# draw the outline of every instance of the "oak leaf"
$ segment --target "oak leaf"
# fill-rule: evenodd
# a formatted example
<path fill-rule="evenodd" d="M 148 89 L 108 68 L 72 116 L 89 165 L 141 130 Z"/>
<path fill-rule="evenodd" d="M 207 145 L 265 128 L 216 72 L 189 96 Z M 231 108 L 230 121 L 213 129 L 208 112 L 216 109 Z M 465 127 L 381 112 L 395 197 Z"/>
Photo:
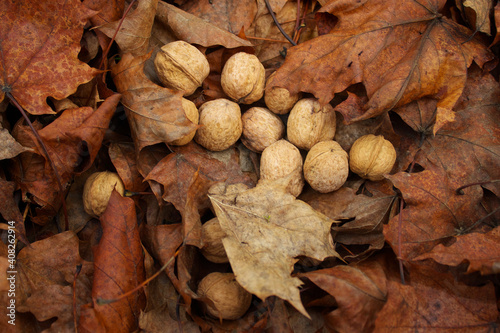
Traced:
<path fill-rule="evenodd" d="M 313 209 L 309 205 L 286 192 L 286 182 L 260 181 L 256 187 L 249 189 L 244 184 L 228 185 L 221 183 L 211 188 L 209 196 L 220 224 L 226 235 L 222 241 L 237 280 L 246 290 L 264 300 L 270 296 L 277 296 L 289 302 L 306 317 L 310 318 L 301 301 L 298 287 L 303 285 L 299 278 L 290 276 L 298 256 L 305 256 L 321 260 L 330 257 L 338 256 L 334 249 L 330 231 L 333 220 Z"/>
<path fill-rule="evenodd" d="M 370 118 L 389 110 L 426 96 L 438 99 L 438 117 L 448 116 L 461 94 L 467 77 L 467 70 L 473 60 L 481 66 L 493 59 L 493 55 L 476 38 L 471 38 L 472 32 L 443 16 L 440 12 L 446 0 L 435 0 L 422 2 L 410 0 L 400 1 L 375 0 L 377 1 L 331 1 L 321 9 L 336 16 L 339 20 L 336 26 L 328 34 L 320 36 L 290 49 L 283 66 L 278 69 L 273 84 L 265 88 L 270 89 L 274 86 L 282 86 L 294 93 L 301 91 L 312 93 L 324 104 L 333 99 L 334 95 L 357 83 L 362 83 L 366 89 L 369 100 L 362 115 L 353 117 L 345 116 L 353 121 Z"/>
<path fill-rule="evenodd" d="M 0 6 L 0 20 L 2 24 L 0 31 L 0 63 L 2 64 L 0 72 L 0 102 L 4 99 L 6 93 L 10 93 L 26 111 L 32 114 L 51 114 L 55 113 L 45 100 L 50 96 L 60 100 L 75 92 L 79 85 L 91 80 L 99 72 L 79 60 L 80 42 L 87 19 L 96 13 L 84 6 L 77 0 L 37 1 L 23 0 L 25 1 L 1 1 Z"/>

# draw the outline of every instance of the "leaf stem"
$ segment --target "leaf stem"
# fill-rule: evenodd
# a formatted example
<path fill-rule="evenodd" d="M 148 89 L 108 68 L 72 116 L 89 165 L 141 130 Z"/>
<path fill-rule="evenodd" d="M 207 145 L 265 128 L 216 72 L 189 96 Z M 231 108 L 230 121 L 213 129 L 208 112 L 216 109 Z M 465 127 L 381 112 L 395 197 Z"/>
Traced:
<path fill-rule="evenodd" d="M 73 311 L 74 323 L 74 327 L 75 333 L 78 333 L 77 311 L 76 302 L 76 282 L 77 278 L 80 273 L 82 268 L 82 264 L 78 264 L 76 267 L 76 270 L 74 275 L 73 286 L 72 284 L 73 290 Z"/>
<path fill-rule="evenodd" d="M 298 45 L 297 44 L 283 29 L 277 19 L 270 5 L 268 0 L 264 0 L 268 10 L 276 25 L 285 38 L 294 46 Z"/>
<path fill-rule="evenodd" d="M 5 92 L 5 94 L 10 100 L 17 108 L 20 112 L 30 128 L 41 146 L 44 153 L 55 175 L 57 184 L 58 184 L 60 198 L 62 205 L 65 221 L 65 231 L 67 231 L 69 227 L 68 216 L 65 198 L 64 195 L 64 191 L 65 191 L 63 187 L 61 178 L 58 172 L 54 163 L 49 154 L 46 146 L 44 142 L 40 136 L 38 132 L 33 126 L 32 122 L 29 119 L 26 113 L 22 107 L 10 92 Z"/>
<path fill-rule="evenodd" d="M 467 188 L 468 187 L 479 185 L 483 185 L 493 183 L 499 182 L 500 180 L 498 179 L 494 180 L 493 180 L 482 182 L 476 182 L 464 185 L 456 189 L 456 194 L 460 195 L 464 195 L 463 189 Z"/>

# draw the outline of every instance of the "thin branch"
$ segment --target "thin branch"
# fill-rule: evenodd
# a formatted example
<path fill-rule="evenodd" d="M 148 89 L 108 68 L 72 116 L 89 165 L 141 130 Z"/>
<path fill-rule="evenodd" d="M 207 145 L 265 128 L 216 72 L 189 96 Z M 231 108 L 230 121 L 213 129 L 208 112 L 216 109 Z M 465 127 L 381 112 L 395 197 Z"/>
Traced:
<path fill-rule="evenodd" d="M 277 19 L 270 5 L 268 0 L 264 0 L 266 4 L 267 8 L 270 13 L 273 20 L 280 31 L 287 40 L 294 46 L 298 45 L 297 44 L 283 29 Z"/>

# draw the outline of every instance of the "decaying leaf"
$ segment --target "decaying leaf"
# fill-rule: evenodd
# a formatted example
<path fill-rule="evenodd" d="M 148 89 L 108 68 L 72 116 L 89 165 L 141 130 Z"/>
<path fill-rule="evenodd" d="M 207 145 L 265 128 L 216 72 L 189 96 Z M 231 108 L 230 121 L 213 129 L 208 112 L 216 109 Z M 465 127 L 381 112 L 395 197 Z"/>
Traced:
<path fill-rule="evenodd" d="M 309 317 L 301 302 L 298 287 L 303 283 L 297 278 L 290 275 L 298 256 L 306 256 L 320 260 L 338 255 L 334 250 L 332 237 L 330 231 L 333 220 L 314 210 L 306 203 L 297 199 L 285 190 L 286 186 L 285 182 L 262 181 L 254 188 L 248 189 L 244 184 L 229 185 L 219 184 L 211 188 L 209 196 L 222 229 L 227 233 L 223 243 L 237 280 L 246 290 L 264 300 L 269 296 L 277 296 L 288 301 L 305 316 Z"/>
<path fill-rule="evenodd" d="M 83 5 L 77 0 L 37 1 L 24 0 L 26 1 L 0 1 L 0 21 L 2 25 L 0 32 L 0 69 L 0 84 L 2 88 L 0 92 L 0 102 L 4 99 L 6 92 L 11 93 L 24 109 L 33 114 L 48 114 L 55 113 L 45 100 L 50 96 L 60 100 L 75 92 L 79 85 L 89 81 L 99 72 L 77 59 L 84 25 L 89 17 L 96 13 Z"/>
<path fill-rule="evenodd" d="M 119 25 L 121 25 L 119 30 L 116 35 L 115 40 L 120 47 L 121 53 L 130 53 L 135 56 L 142 56 L 148 52 L 149 44 L 149 40 L 158 3 L 158 0 L 140 0 L 136 9 L 125 18 L 123 22 L 117 21 L 112 22 L 99 27 L 98 29 L 110 38 L 114 36 Z"/>
<path fill-rule="evenodd" d="M 431 96 L 438 99 L 438 118 L 449 114 L 462 92 L 467 75 L 467 70 L 473 60 L 481 66 L 494 57 L 476 38 L 471 38 L 472 32 L 451 20 L 444 17 L 440 12 L 446 1 L 436 0 L 422 2 L 410 0 L 400 1 L 375 0 L 377 1 L 332 1 L 321 9 L 338 17 L 339 21 L 329 34 L 320 36 L 290 49 L 284 64 L 278 70 L 272 85 L 265 88 L 270 89 L 274 86 L 282 86 L 294 93 L 301 91 L 313 93 L 323 104 L 333 99 L 334 95 L 357 83 L 364 83 L 369 100 L 362 115 L 352 116 L 344 114 L 345 118 L 354 121 L 373 117 L 393 108 L 398 107 L 425 96 Z"/>

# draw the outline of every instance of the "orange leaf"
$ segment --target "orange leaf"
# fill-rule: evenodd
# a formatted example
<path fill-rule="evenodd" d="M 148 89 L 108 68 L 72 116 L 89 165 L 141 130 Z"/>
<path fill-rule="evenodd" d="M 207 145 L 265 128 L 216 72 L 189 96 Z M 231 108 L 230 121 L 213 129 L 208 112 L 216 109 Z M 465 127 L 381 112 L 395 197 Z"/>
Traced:
<path fill-rule="evenodd" d="M 121 197 L 118 192 L 113 191 L 106 210 L 100 219 L 102 224 L 103 234 L 98 246 L 95 250 L 94 277 L 92 291 L 93 307 L 85 307 L 80 318 L 80 328 L 84 332 L 92 332 L 97 328 L 104 329 L 108 332 L 128 332 L 137 329 L 138 317 L 145 304 L 145 298 L 142 289 L 124 298 L 102 305 L 98 303 L 98 299 L 112 300 L 133 289 L 145 280 L 144 261 L 138 228 L 134 203 L 132 199 Z"/>
<path fill-rule="evenodd" d="M 4 99 L 6 92 L 11 93 L 26 111 L 32 114 L 47 114 L 56 113 L 46 104 L 46 99 L 50 96 L 60 100 L 75 92 L 78 86 L 91 80 L 99 72 L 79 60 L 80 42 L 87 19 L 96 13 L 83 5 L 77 0 L 36 1 L 24 0 L 22 1 L 0 1 L 0 20 L 2 27 L 0 31 L 0 64 L 0 84 L 1 88 L 0 101 Z"/>
<path fill-rule="evenodd" d="M 357 83 L 364 83 L 369 100 L 365 106 L 363 116 L 344 114 L 345 118 L 354 121 L 373 117 L 393 108 L 403 105 L 425 96 L 431 96 L 438 99 L 438 113 L 444 113 L 452 108 L 462 93 L 467 75 L 467 70 L 473 60 L 481 66 L 493 59 L 493 54 L 474 38 L 471 38 L 472 32 L 443 16 L 440 12 L 446 0 L 432 0 L 421 2 L 411 0 L 399 1 L 374 0 L 376 1 L 332 1 L 322 9 L 337 16 L 339 21 L 329 34 L 320 36 L 290 49 L 284 64 L 278 69 L 272 85 L 265 87 L 282 86 L 293 92 L 303 91 L 312 93 L 323 103 L 328 103 L 336 94 Z"/>

